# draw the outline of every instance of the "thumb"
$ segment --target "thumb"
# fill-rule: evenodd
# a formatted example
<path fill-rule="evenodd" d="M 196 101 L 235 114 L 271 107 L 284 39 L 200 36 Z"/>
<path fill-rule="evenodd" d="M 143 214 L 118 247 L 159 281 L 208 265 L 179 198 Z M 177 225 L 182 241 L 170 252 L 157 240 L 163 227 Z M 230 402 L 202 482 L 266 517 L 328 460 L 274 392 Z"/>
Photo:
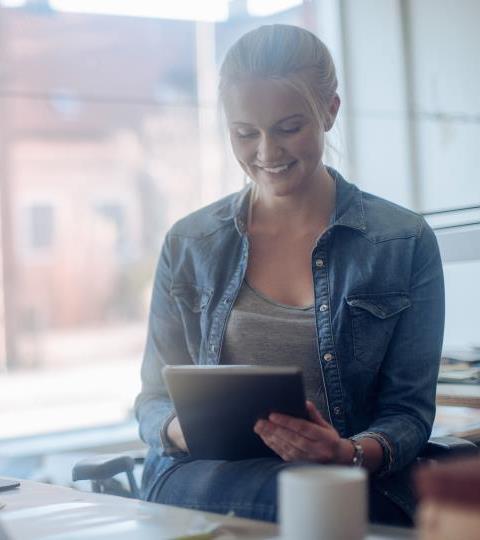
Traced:
<path fill-rule="evenodd" d="M 323 418 L 323 417 L 316 407 L 311 401 L 307 400 L 306 405 L 307 411 L 312 422 L 313 422 L 323 427 L 327 427 L 331 425 Z"/>

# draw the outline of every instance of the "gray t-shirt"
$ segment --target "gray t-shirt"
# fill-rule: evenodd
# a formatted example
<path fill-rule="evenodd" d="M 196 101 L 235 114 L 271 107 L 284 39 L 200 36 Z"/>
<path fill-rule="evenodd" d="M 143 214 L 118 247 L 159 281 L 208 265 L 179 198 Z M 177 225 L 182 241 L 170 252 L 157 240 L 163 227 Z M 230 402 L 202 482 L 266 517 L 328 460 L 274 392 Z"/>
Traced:
<path fill-rule="evenodd" d="M 306 397 L 314 403 L 326 420 L 330 421 L 326 402 L 323 378 L 318 358 L 314 306 L 297 307 L 281 304 L 264 296 L 244 281 L 229 318 L 222 350 L 221 363 L 229 365 L 244 364 L 270 366 L 297 366 L 303 369 Z"/>

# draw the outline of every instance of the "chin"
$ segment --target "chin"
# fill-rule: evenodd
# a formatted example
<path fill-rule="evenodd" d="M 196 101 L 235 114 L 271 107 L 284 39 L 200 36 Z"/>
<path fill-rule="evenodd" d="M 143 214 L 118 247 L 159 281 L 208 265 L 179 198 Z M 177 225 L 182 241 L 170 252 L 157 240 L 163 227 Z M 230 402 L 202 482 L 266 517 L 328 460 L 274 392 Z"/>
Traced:
<path fill-rule="evenodd" d="M 302 189 L 301 184 L 291 181 L 286 182 L 270 183 L 266 185 L 264 184 L 266 189 L 273 195 L 280 197 L 288 196 L 297 192 Z"/>

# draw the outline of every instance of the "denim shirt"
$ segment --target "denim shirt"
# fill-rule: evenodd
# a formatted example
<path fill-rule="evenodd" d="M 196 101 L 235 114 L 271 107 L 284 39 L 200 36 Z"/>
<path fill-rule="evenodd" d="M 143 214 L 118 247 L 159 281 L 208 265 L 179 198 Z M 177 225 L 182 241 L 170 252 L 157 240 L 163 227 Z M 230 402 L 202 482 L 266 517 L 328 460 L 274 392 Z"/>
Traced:
<path fill-rule="evenodd" d="M 444 288 L 441 261 L 434 232 L 420 215 L 356 188 L 332 168 L 328 171 L 336 183 L 336 206 L 328 227 L 317 241 L 311 256 L 318 349 L 318 366 L 323 372 L 331 423 L 343 437 L 373 437 L 382 445 L 385 459 L 381 474 L 389 475 L 411 463 L 425 445 L 430 435 L 435 412 L 435 395 L 444 324 Z M 161 373 L 163 365 L 189 363 L 215 365 L 219 363 L 228 318 L 246 272 L 249 250 L 246 219 L 250 189 L 243 189 L 191 214 L 177 222 L 167 234 L 156 271 L 146 347 L 142 369 L 142 390 L 135 403 L 141 438 L 159 454 L 173 450 L 165 436 L 165 427 L 174 414 Z"/>

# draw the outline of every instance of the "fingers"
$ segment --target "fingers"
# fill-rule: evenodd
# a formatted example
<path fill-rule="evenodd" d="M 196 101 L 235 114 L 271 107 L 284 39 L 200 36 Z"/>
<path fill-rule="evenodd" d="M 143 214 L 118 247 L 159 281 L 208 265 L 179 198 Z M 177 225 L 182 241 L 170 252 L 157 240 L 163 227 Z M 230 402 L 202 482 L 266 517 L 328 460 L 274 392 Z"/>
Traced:
<path fill-rule="evenodd" d="M 291 446 L 303 453 L 312 453 L 314 442 L 302 435 L 295 433 L 288 429 L 268 421 L 264 421 L 260 420 L 255 426 L 254 431 L 270 444 L 275 443 L 282 448 Z"/>
<path fill-rule="evenodd" d="M 331 430 L 326 430 L 314 425 L 315 428 L 324 432 L 316 440 L 312 440 L 303 436 L 303 434 L 293 432 L 268 420 L 259 420 L 254 427 L 254 431 L 262 438 L 263 442 L 279 455 L 283 459 L 287 461 L 293 461 L 298 460 L 327 463 L 332 460 L 335 443 L 334 438 L 338 438 L 337 434 Z"/>
<path fill-rule="evenodd" d="M 267 420 L 259 420 L 255 425 L 254 430 L 270 448 L 286 461 L 302 460 L 326 463 L 331 462 L 334 458 L 339 439 L 339 435 L 333 426 L 326 421 L 312 402 L 307 401 L 306 406 L 311 420 L 306 420 L 277 413 L 270 414 Z"/>
<path fill-rule="evenodd" d="M 324 435 L 326 429 L 330 431 L 331 427 L 330 424 L 323 419 L 318 411 L 315 409 L 311 412 L 307 405 L 307 409 L 312 419 L 310 420 L 306 420 L 277 413 L 273 413 L 269 415 L 268 420 L 277 425 L 299 434 L 314 441 L 316 441 Z"/>
<path fill-rule="evenodd" d="M 323 427 L 329 427 L 330 425 L 323 417 L 316 407 L 311 401 L 307 400 L 306 405 L 307 411 L 312 421 Z"/>
<path fill-rule="evenodd" d="M 277 427 L 274 431 L 268 433 L 266 429 L 260 430 L 256 430 L 258 434 L 266 445 L 270 448 L 285 461 L 306 461 L 320 463 L 327 463 L 331 462 L 333 454 L 329 444 L 324 444 L 323 440 L 315 443 L 306 439 L 301 440 L 300 438 L 290 437 L 286 439 L 281 435 Z"/>
<path fill-rule="evenodd" d="M 285 461 L 289 462 L 302 461 L 312 461 L 310 454 L 304 452 L 286 443 L 283 443 L 279 441 L 264 441 L 273 451 Z"/>
<path fill-rule="evenodd" d="M 274 426 L 269 422 L 265 421 L 259 421 L 254 429 L 266 445 L 270 448 L 285 461 L 308 461 L 312 459 L 311 454 L 303 449 L 299 440 L 295 441 L 300 447 L 295 445 L 292 439 L 287 440 L 282 437 L 279 429 Z"/>

